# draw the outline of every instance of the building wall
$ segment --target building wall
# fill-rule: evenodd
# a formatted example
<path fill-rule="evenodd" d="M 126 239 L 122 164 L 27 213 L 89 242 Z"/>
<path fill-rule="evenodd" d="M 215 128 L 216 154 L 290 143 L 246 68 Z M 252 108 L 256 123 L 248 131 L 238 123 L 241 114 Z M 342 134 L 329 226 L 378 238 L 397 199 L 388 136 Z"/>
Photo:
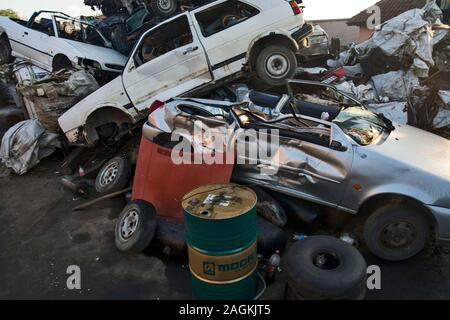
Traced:
<path fill-rule="evenodd" d="M 359 28 L 359 35 L 358 42 L 360 43 L 365 41 L 369 39 L 372 35 L 374 31 L 374 30 L 369 29 L 365 26 L 363 26 Z"/>
<path fill-rule="evenodd" d="M 315 24 L 319 24 L 327 33 L 331 37 L 337 38 L 341 39 L 341 45 L 345 46 L 353 42 L 358 42 L 359 38 L 359 27 L 349 26 L 345 23 L 349 20 L 347 19 L 340 19 L 336 20 L 325 20 L 309 21 Z"/>

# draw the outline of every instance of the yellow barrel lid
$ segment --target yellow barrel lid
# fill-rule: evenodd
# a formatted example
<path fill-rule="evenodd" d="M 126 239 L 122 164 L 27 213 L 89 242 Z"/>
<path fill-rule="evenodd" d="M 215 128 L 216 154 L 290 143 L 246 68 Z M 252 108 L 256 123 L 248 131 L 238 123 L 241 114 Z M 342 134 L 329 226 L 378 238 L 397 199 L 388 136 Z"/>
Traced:
<path fill-rule="evenodd" d="M 233 218 L 247 213 L 255 207 L 257 202 L 257 197 L 254 191 L 249 188 L 235 184 L 220 184 L 204 186 L 196 189 L 185 195 L 182 201 L 182 206 L 187 213 L 191 215 L 206 219 L 220 220 Z"/>

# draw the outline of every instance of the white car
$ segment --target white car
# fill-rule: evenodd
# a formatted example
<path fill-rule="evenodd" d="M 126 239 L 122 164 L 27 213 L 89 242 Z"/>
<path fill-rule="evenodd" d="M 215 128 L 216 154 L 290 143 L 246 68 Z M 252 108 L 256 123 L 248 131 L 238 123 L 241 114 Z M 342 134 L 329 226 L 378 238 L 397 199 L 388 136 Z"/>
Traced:
<path fill-rule="evenodd" d="M 150 106 L 157 101 L 165 102 L 172 98 L 222 82 L 228 81 L 243 71 L 254 71 L 260 79 L 271 85 L 282 85 L 295 74 L 298 65 L 296 55 L 304 38 L 313 32 L 313 27 L 304 21 L 301 0 L 292 1 L 282 0 L 219 0 L 176 16 L 160 24 L 143 34 L 132 53 L 122 75 L 86 98 L 60 117 L 59 124 L 71 144 L 82 145 L 93 145 L 102 138 L 109 138 L 111 132 L 118 132 L 117 128 L 124 128 L 146 117 Z"/>
<path fill-rule="evenodd" d="M 111 44 L 98 29 L 87 23 L 58 12 L 46 11 L 35 12 L 28 22 L 20 20 L 14 20 L 7 17 L 0 17 L 0 64 L 12 62 L 13 57 L 21 58 L 41 68 L 51 72 L 66 68 L 79 66 L 111 73 L 120 74 L 128 58 L 114 50 Z"/>

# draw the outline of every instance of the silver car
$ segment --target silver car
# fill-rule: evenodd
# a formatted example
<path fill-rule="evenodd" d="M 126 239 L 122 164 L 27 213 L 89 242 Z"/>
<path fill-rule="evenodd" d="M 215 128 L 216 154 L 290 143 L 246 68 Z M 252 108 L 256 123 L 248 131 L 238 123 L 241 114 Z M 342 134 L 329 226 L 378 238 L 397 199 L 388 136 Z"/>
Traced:
<path fill-rule="evenodd" d="M 144 136 L 152 140 L 162 141 L 161 137 L 167 137 L 174 129 L 192 126 L 195 120 L 199 120 L 213 127 L 229 130 L 252 129 L 253 137 L 245 137 L 249 148 L 255 144 L 264 149 L 269 143 L 262 131 L 277 129 L 279 134 L 279 144 L 269 146 L 272 150 L 270 157 L 250 159 L 248 153 L 238 154 L 238 160 L 233 177 L 236 182 L 260 186 L 267 189 L 364 217 L 363 239 L 373 254 L 385 260 L 397 261 L 407 259 L 421 252 L 431 239 L 450 239 L 450 141 L 410 126 L 393 123 L 382 115 L 375 114 L 351 97 L 339 91 L 333 86 L 308 81 L 292 80 L 287 87 L 289 95 L 275 96 L 252 92 L 247 102 L 233 103 L 209 100 L 186 100 L 176 99 L 151 114 L 148 122 L 144 127 Z M 304 101 L 297 93 L 305 90 L 305 86 L 319 88 L 327 99 L 320 103 Z M 275 167 L 274 174 L 266 174 Z"/>

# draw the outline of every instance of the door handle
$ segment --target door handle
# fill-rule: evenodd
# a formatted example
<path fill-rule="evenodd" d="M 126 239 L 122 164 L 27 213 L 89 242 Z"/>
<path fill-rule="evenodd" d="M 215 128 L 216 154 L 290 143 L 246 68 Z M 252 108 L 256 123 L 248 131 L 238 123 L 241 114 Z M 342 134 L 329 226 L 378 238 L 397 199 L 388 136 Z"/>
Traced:
<path fill-rule="evenodd" d="M 183 52 L 183 55 L 187 55 L 189 53 L 197 51 L 199 48 L 200 47 L 196 46 L 194 47 L 190 47 L 186 49 L 187 50 Z"/>
<path fill-rule="evenodd" d="M 24 35 L 28 35 L 29 33 L 28 32 L 24 32 Z"/>

